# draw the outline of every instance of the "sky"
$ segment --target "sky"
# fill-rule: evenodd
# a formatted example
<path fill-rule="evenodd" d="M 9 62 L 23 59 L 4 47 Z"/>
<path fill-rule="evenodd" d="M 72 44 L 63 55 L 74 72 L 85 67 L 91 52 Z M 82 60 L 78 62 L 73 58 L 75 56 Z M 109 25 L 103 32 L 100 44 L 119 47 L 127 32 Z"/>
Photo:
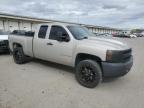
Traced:
<path fill-rule="evenodd" d="M 27 16 L 42 18 L 57 20 L 64 21 L 88 24 L 93 25 L 104 26 L 120 28 L 127 28 L 131 29 L 140 28 L 144 28 L 144 0 L 0 0 L 0 12 L 8 13 L 13 14 Z"/>

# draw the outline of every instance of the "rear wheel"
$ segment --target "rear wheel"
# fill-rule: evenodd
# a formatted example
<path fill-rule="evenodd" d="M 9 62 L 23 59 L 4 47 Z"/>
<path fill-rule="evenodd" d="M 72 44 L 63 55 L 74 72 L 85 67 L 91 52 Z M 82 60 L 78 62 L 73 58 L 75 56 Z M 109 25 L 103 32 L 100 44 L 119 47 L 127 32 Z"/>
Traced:
<path fill-rule="evenodd" d="M 77 66 L 76 67 L 76 78 L 79 83 L 84 86 L 88 88 L 93 88 L 95 87 L 101 82 L 102 78 L 102 74 L 101 69 L 98 63 L 92 60 L 84 60 L 80 62 L 79 62 Z"/>
<path fill-rule="evenodd" d="M 24 64 L 26 61 L 26 56 L 24 55 L 23 48 L 21 47 L 16 47 L 15 49 L 14 47 L 13 53 L 13 57 L 16 64 Z"/>

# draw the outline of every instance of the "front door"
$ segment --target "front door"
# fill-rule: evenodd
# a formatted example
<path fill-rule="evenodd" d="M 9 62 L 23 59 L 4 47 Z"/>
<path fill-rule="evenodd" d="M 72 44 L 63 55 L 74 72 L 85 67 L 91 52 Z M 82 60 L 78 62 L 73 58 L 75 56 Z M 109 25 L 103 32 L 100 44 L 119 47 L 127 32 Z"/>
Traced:
<path fill-rule="evenodd" d="M 49 42 L 47 44 L 47 51 L 48 51 L 47 53 L 51 59 L 51 60 L 55 62 L 60 63 L 67 65 L 70 65 L 72 60 L 73 48 L 73 42 L 70 38 L 70 37 L 67 32 L 63 27 L 54 25 L 52 26 L 51 27 L 51 28 L 49 36 Z M 68 40 L 61 40 L 60 42 L 60 39 L 63 34 Z"/>

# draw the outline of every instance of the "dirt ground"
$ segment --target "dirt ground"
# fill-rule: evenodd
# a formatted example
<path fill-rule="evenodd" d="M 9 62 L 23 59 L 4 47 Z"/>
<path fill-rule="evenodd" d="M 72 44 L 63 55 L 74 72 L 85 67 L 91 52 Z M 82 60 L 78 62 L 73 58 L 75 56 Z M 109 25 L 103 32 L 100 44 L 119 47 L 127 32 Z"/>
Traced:
<path fill-rule="evenodd" d="M 73 69 L 65 66 L 38 60 L 34 60 L 26 64 L 22 65 L 18 65 L 14 63 L 12 56 L 5 54 L 0 54 L 0 108 L 144 108 L 144 38 L 136 38 L 134 39 L 124 39 L 133 49 L 134 60 L 134 64 L 131 71 L 125 76 L 120 78 L 114 79 L 108 79 L 95 88 L 93 89 L 89 89 L 79 85 L 75 79 Z"/>

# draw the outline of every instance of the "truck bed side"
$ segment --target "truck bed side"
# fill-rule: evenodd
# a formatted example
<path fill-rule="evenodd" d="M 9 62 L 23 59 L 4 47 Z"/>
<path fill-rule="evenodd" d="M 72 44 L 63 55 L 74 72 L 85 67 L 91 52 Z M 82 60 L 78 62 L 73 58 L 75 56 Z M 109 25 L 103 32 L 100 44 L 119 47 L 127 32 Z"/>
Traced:
<path fill-rule="evenodd" d="M 18 44 L 22 46 L 23 48 L 24 53 L 25 55 L 33 57 L 33 37 L 24 36 L 23 34 L 23 36 L 19 35 L 15 35 L 11 34 L 10 36 L 9 34 L 9 42 L 10 50 L 13 51 L 14 44 Z"/>

